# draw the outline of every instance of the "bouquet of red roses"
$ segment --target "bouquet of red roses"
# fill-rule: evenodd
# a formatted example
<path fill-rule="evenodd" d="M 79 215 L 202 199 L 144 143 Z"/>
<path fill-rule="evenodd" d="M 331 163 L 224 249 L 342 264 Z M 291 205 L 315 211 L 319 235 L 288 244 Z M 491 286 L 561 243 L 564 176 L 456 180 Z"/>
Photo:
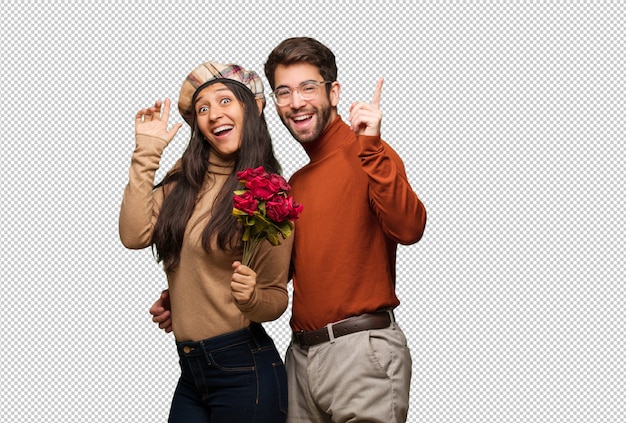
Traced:
<path fill-rule="evenodd" d="M 249 168 L 236 174 L 242 186 L 241 190 L 234 191 L 234 205 L 232 213 L 243 226 L 244 230 L 242 238 L 244 246 L 242 264 L 249 265 L 261 242 L 266 239 L 275 246 L 280 244 L 279 235 L 284 239 L 290 236 L 294 226 L 293 222 L 298 218 L 303 209 L 303 205 L 295 202 L 288 192 L 291 188 L 285 179 L 280 175 L 266 172 L 264 168 L 261 166 L 254 169 Z"/>

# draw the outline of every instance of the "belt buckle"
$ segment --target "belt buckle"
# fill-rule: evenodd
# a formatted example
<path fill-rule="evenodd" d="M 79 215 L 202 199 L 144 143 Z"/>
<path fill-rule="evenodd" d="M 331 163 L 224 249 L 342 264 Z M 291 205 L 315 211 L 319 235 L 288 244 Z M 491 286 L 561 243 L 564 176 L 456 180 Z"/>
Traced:
<path fill-rule="evenodd" d="M 306 335 L 306 332 L 303 330 L 301 330 L 297 332 L 294 332 L 294 337 L 296 341 L 296 343 L 302 347 L 309 347 Z"/>

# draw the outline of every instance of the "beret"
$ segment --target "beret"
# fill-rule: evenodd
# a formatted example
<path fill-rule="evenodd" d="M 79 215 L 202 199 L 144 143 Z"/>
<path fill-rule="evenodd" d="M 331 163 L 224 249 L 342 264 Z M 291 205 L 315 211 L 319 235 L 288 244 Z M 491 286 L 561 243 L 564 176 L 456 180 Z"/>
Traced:
<path fill-rule="evenodd" d="M 184 120 L 191 126 L 193 123 L 193 118 L 194 114 L 192 101 L 194 95 L 198 88 L 212 81 L 219 82 L 219 79 L 228 79 L 236 81 L 242 84 L 251 91 L 255 98 L 262 100 L 264 107 L 266 102 L 262 80 L 257 73 L 251 70 L 247 70 L 240 66 L 235 64 L 222 64 L 210 61 L 202 64 L 191 71 L 184 81 L 181 88 L 178 101 L 178 105 L 179 111 Z"/>

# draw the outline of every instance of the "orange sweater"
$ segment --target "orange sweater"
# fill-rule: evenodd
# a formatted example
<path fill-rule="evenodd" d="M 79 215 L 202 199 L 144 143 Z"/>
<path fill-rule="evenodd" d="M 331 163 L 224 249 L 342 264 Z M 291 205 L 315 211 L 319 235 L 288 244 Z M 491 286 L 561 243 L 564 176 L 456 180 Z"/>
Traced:
<path fill-rule="evenodd" d="M 395 151 L 377 136 L 356 136 L 339 116 L 317 141 L 303 145 L 311 161 L 291 177 L 292 194 L 296 201 L 304 205 L 304 209 L 297 223 L 292 256 L 294 293 L 291 325 L 294 331 L 320 329 L 329 323 L 360 314 L 398 305 L 399 301 L 395 293 L 396 244 L 413 244 L 421 239 L 426 221 L 426 209 L 408 184 L 403 163 Z"/>

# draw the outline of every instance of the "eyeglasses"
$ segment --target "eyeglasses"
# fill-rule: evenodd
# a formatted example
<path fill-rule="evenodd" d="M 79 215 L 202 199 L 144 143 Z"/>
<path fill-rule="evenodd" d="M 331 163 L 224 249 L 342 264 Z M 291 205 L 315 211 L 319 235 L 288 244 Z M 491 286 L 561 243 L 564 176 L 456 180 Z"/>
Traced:
<path fill-rule="evenodd" d="M 292 103 L 292 93 L 297 92 L 301 99 L 306 101 L 314 99 L 318 93 L 319 86 L 333 81 L 307 81 L 294 88 L 285 87 L 281 87 L 272 92 L 270 95 L 274 101 L 279 106 L 286 106 Z"/>

